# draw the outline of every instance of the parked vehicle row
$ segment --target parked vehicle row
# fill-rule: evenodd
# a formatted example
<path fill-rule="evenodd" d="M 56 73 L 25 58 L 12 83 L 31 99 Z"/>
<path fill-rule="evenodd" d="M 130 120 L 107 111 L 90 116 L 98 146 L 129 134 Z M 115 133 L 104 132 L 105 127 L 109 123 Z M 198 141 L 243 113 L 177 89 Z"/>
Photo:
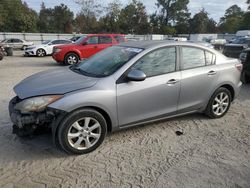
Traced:
<path fill-rule="evenodd" d="M 132 42 L 116 45 L 108 48 L 91 57 L 84 62 L 62 69 L 50 70 L 36 74 L 27 78 L 13 88 L 17 96 L 9 102 L 9 111 L 13 126 L 14 132 L 21 136 L 31 134 L 39 127 L 51 127 L 54 142 L 68 153 L 81 154 L 89 153 L 100 146 L 108 132 L 115 131 L 141 124 L 192 113 L 204 113 L 211 118 L 221 118 L 226 114 L 232 102 L 238 95 L 241 85 L 240 77 L 242 66 L 239 60 L 228 58 L 215 50 L 198 44 L 184 42 L 160 41 L 145 41 L 141 42 Z M 88 39 L 95 40 L 95 45 L 99 44 L 99 36 L 94 39 L 91 34 L 79 44 L 85 47 L 91 43 L 83 44 Z"/>

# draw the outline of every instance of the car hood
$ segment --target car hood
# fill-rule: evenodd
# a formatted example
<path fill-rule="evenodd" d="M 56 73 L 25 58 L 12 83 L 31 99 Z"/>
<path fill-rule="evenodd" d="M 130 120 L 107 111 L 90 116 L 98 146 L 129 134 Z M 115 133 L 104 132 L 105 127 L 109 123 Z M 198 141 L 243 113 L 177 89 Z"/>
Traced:
<path fill-rule="evenodd" d="M 88 77 L 74 72 L 68 68 L 64 69 L 58 69 L 41 72 L 33 75 L 27 78 L 22 81 L 17 85 L 13 88 L 18 97 L 22 99 L 31 97 L 36 96 L 56 94 L 65 94 L 65 93 L 81 89 L 89 88 L 93 86 L 97 83 L 98 79 L 99 78 Z"/>

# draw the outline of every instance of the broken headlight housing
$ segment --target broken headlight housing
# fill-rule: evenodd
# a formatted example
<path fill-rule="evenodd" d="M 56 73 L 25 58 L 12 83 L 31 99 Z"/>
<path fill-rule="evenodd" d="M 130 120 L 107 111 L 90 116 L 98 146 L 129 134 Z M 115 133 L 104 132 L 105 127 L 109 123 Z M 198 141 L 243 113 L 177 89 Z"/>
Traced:
<path fill-rule="evenodd" d="M 50 104 L 58 100 L 63 96 L 61 95 L 52 95 L 48 96 L 44 96 L 29 98 L 24 100 L 19 103 L 16 104 L 15 109 L 21 111 L 21 113 L 37 112 L 41 112 L 41 111 L 45 110 L 46 107 Z"/>

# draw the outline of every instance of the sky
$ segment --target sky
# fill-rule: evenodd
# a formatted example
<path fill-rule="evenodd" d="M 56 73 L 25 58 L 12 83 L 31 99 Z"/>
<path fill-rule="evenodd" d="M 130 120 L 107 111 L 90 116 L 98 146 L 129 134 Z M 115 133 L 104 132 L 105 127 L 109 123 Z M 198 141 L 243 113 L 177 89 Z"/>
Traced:
<path fill-rule="evenodd" d="M 190 11 L 193 15 L 198 12 L 203 8 L 209 13 L 209 16 L 218 22 L 220 18 L 224 15 L 226 9 L 235 4 L 239 6 L 244 10 L 248 9 L 247 8 L 246 1 L 248 0 L 190 0 L 190 2 L 188 6 Z M 31 8 L 35 9 L 38 13 L 39 12 L 41 3 L 44 2 L 47 8 L 48 7 L 53 7 L 62 3 L 66 4 L 75 14 L 80 11 L 80 7 L 72 0 L 25 0 Z M 148 13 L 151 13 L 155 12 L 156 8 L 156 0 L 141 0 L 146 7 Z M 124 5 L 125 5 L 131 2 L 131 0 L 120 0 L 120 2 Z M 113 2 L 113 0 L 102 0 L 102 5 L 108 4 L 109 2 Z"/>

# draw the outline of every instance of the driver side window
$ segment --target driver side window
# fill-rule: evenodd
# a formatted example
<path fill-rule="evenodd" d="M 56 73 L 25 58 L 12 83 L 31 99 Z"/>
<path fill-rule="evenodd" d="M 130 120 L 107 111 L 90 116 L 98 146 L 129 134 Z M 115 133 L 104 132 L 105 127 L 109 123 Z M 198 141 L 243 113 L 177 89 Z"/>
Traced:
<path fill-rule="evenodd" d="M 176 70 L 176 48 L 174 47 L 167 47 L 159 49 L 158 49 L 154 51 L 147 54 L 138 61 L 133 67 L 135 69 L 137 69 L 142 71 L 147 75 L 145 76 L 150 77 L 164 74 L 168 73 L 173 72 Z"/>
<path fill-rule="evenodd" d="M 94 37 L 90 37 L 87 42 L 87 44 L 98 44 L 98 37 L 96 36 L 92 36 Z"/>

